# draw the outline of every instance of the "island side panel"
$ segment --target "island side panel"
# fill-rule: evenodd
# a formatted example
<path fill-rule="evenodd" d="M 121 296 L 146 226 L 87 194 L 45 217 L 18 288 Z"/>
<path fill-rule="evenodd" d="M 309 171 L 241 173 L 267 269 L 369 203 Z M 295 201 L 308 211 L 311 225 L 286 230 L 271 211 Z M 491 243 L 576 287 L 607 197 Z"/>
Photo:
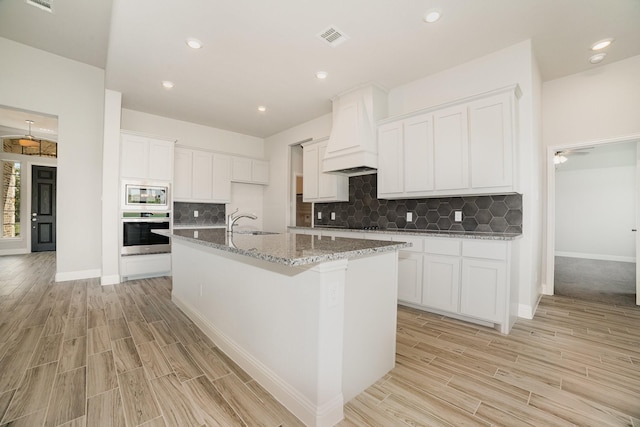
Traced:
<path fill-rule="evenodd" d="M 345 290 L 345 319 L 343 373 L 343 394 L 346 403 L 392 370 L 395 364 L 397 310 L 397 272 L 398 256 L 397 251 L 393 251 L 349 260 Z"/>
<path fill-rule="evenodd" d="M 347 261 L 341 260 L 304 267 L 288 267 L 222 251 L 173 238 L 173 299 L 200 328 L 226 353 L 308 426 L 332 426 L 343 418 L 342 374 L 344 318 L 344 291 Z"/>

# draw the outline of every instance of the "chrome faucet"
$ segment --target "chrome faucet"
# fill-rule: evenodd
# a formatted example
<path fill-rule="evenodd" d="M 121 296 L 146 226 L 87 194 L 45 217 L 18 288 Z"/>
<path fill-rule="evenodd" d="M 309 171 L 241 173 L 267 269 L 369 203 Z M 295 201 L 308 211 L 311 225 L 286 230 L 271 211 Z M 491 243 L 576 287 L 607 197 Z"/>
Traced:
<path fill-rule="evenodd" d="M 233 227 L 238 220 L 242 218 L 249 218 L 255 220 L 257 219 L 257 216 L 252 214 L 242 214 L 242 213 L 235 216 L 233 215 L 237 213 L 239 209 L 236 209 L 234 212 L 228 215 L 227 226 L 227 232 L 229 233 L 233 233 Z"/>

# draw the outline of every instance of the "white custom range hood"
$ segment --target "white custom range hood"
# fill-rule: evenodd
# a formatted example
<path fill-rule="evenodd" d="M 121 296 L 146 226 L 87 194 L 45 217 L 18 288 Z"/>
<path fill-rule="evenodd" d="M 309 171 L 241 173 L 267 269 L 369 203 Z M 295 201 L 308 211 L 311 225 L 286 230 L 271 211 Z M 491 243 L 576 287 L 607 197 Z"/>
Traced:
<path fill-rule="evenodd" d="M 333 125 L 323 163 L 323 172 L 351 176 L 355 176 L 376 173 L 378 164 L 378 159 L 376 122 L 387 117 L 387 93 L 377 86 L 364 86 L 339 95 L 333 99 Z"/>

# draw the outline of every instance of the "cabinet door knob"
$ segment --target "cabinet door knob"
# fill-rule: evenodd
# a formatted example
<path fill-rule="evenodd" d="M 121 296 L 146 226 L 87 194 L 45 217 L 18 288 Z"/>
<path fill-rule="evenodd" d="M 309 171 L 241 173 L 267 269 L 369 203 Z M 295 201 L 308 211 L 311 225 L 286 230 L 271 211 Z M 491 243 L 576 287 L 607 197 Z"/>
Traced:
<path fill-rule="evenodd" d="M 638 230 L 634 228 L 635 229 L 630 230 L 634 232 L 635 232 Z"/>

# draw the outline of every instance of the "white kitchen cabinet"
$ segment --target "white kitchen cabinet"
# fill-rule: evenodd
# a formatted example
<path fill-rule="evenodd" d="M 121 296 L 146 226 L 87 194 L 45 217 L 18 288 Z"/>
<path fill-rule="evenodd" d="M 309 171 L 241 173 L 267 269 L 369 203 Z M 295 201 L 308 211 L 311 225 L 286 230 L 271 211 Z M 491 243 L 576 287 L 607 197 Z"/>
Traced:
<path fill-rule="evenodd" d="M 423 288 L 422 284 L 423 270 L 423 255 L 418 253 L 407 251 L 399 251 L 398 268 L 398 300 L 411 303 L 420 304 L 422 300 L 422 292 Z"/>
<path fill-rule="evenodd" d="M 328 137 L 321 140 L 303 144 L 303 202 L 323 202 L 348 201 L 349 197 L 348 190 L 348 177 L 339 175 L 322 173 L 322 164 L 328 141 Z"/>
<path fill-rule="evenodd" d="M 230 157 L 223 154 L 185 148 L 175 148 L 175 160 L 174 200 L 184 202 L 229 203 L 231 196 L 231 184 Z"/>
<path fill-rule="evenodd" d="M 381 199 L 386 196 L 401 196 L 404 192 L 404 176 L 405 162 L 404 149 L 403 122 L 393 122 L 378 127 L 378 174 L 377 179 L 378 191 L 378 195 Z"/>
<path fill-rule="evenodd" d="M 504 318 L 506 309 L 505 300 L 507 293 L 507 283 L 506 262 L 502 261 L 464 258 L 462 262 L 462 277 L 460 289 L 460 313 L 480 319 L 495 322 L 501 322 Z"/>
<path fill-rule="evenodd" d="M 232 157 L 232 166 L 231 179 L 233 182 L 237 182 L 253 184 L 267 185 L 269 180 L 269 163 L 262 160 L 240 157 Z"/>
<path fill-rule="evenodd" d="M 423 114 L 404 120 L 403 124 L 404 130 L 404 172 L 405 186 L 404 191 L 407 196 L 414 197 L 419 193 L 434 190 L 434 135 L 433 131 L 434 121 L 432 114 Z"/>
<path fill-rule="evenodd" d="M 434 190 L 457 190 L 469 188 L 469 163 L 468 142 L 467 109 L 466 105 L 459 105 L 434 112 Z"/>
<path fill-rule="evenodd" d="M 120 168 L 120 174 L 121 178 L 132 178 L 149 181 L 160 181 L 171 182 L 173 178 L 174 146 L 174 141 L 161 140 L 127 133 L 121 133 Z"/>
<path fill-rule="evenodd" d="M 509 246 L 507 242 L 497 241 L 464 241 L 462 245 L 462 273 L 461 284 L 460 313 L 484 320 L 502 323 L 507 312 L 507 297 L 509 293 L 507 276 L 508 272 Z"/>
<path fill-rule="evenodd" d="M 378 197 L 383 198 L 410 198 L 429 194 L 434 188 L 434 156 L 433 133 L 433 114 L 424 114 L 403 120 L 382 125 L 378 128 L 378 150 L 379 154 L 378 179 Z"/>
<path fill-rule="evenodd" d="M 120 271 L 121 281 L 131 280 L 144 277 L 171 276 L 171 254 L 167 253 L 165 254 L 153 254 L 130 256 L 122 256 L 120 259 Z"/>
<path fill-rule="evenodd" d="M 460 280 L 460 257 L 436 255 L 424 255 L 424 271 L 423 282 L 422 305 L 455 313 L 458 312 L 459 302 Z"/>
<path fill-rule="evenodd" d="M 474 189 L 490 191 L 511 190 L 513 182 L 513 160 L 514 142 L 512 112 L 512 96 L 504 93 L 473 102 L 468 105 L 469 135 L 470 163 L 470 185 Z"/>
<path fill-rule="evenodd" d="M 413 246 L 398 251 L 398 300 L 400 304 L 488 326 L 492 325 L 502 333 L 508 334 L 517 316 L 517 281 L 510 279 L 511 242 L 499 240 L 498 241 L 447 237 L 425 237 L 405 234 L 373 233 L 358 230 L 332 229 L 308 229 L 310 233 L 317 234 L 321 232 L 322 238 L 345 237 L 408 242 Z"/>
<path fill-rule="evenodd" d="M 379 164 L 378 169 L 378 197 L 390 199 L 499 193 L 517 191 L 517 184 L 514 173 L 516 146 L 515 127 L 515 112 L 516 100 L 520 93 L 517 85 L 474 97 L 410 114 L 396 119 L 386 120 L 379 124 L 378 131 Z"/>

